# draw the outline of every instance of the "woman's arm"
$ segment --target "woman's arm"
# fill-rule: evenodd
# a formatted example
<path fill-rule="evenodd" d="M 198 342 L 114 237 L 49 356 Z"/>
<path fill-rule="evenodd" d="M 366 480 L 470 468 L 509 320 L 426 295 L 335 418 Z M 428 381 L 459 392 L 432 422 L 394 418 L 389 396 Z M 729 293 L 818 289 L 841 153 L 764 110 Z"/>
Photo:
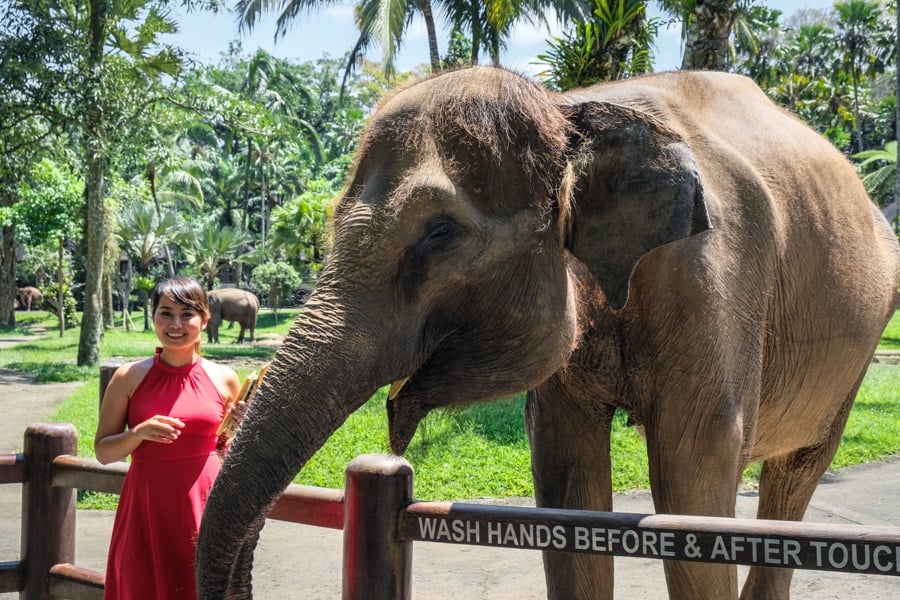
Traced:
<path fill-rule="evenodd" d="M 112 377 L 104 394 L 95 439 L 95 454 L 98 461 L 105 464 L 124 459 L 145 440 L 161 443 L 171 443 L 178 438 L 184 423 L 178 419 L 162 415 L 157 415 L 139 424 L 132 429 L 127 429 L 127 420 L 128 408 L 131 395 L 150 367 L 142 362 L 123 364 Z"/>

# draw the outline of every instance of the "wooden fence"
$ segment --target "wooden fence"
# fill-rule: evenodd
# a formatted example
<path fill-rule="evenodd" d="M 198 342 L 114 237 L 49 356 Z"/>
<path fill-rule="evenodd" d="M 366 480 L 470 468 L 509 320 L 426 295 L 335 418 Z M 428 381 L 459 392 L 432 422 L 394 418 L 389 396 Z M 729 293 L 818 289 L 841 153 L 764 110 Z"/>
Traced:
<path fill-rule="evenodd" d="M 569 552 L 900 576 L 900 528 L 719 518 L 509 507 L 442 502 L 422 502 L 412 499 L 413 469 L 404 458 L 382 455 L 362 455 L 348 464 L 344 491 L 290 484 L 268 518 L 343 530 L 343 600 L 405 600 L 411 598 L 412 543 L 416 541 Z M 119 494 L 128 466 L 125 462 L 105 466 L 92 459 L 77 457 L 77 432 L 70 423 L 38 423 L 26 429 L 23 454 L 0 455 L 0 484 L 22 484 L 21 560 L 0 562 L 0 592 L 19 592 L 20 599 L 64 598 L 102 600 L 103 574 L 73 565 L 75 553 L 76 488 Z"/>
<path fill-rule="evenodd" d="M 441 502 L 416 502 L 411 496 L 414 470 L 404 458 L 381 455 L 363 455 L 348 465 L 345 491 L 290 485 L 268 518 L 344 530 L 342 595 L 345 600 L 394 600 L 410 598 L 411 549 L 414 541 L 475 545 L 807 569 L 900 576 L 900 527 L 873 527 L 808 523 L 509 507 Z M 68 423 L 33 424 L 26 430 L 24 454 L 0 456 L 0 483 L 20 483 L 23 491 L 21 560 L 0 563 L 0 592 L 20 592 L 20 598 L 102 599 L 103 574 L 74 565 L 76 488 L 119 493 L 128 466 L 124 463 L 104 466 L 94 460 L 76 457 L 76 430 Z"/>

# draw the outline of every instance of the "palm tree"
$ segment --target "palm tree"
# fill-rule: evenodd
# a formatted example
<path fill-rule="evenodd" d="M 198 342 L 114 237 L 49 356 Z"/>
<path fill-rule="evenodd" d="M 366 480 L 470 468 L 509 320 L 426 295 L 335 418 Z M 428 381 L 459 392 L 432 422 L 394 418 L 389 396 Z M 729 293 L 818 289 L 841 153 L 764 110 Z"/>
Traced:
<path fill-rule="evenodd" d="M 681 69 L 725 70 L 727 65 L 729 40 L 737 13 L 753 5 L 753 0 L 660 0 L 659 3 L 664 10 L 682 21 L 682 36 L 685 46 Z"/>
<path fill-rule="evenodd" d="M 881 205 L 887 204 L 886 200 L 891 197 L 895 184 L 895 175 L 898 163 L 897 141 L 893 140 L 886 143 L 882 149 L 867 150 L 854 154 L 852 158 L 861 160 L 857 167 L 864 175 L 862 180 L 871 197 Z"/>
<path fill-rule="evenodd" d="M 119 215 L 115 234 L 121 248 L 128 258 L 128 274 L 119 289 L 124 310 L 132 290 L 131 264 L 136 263 L 139 276 L 149 278 L 152 265 L 162 251 L 167 248 L 168 243 L 177 227 L 177 218 L 173 212 L 157 213 L 154 206 L 143 204 L 133 204 L 124 208 Z M 147 297 L 148 289 L 144 286 L 139 286 L 140 299 L 144 307 L 144 330 L 150 330 L 150 324 Z"/>
<path fill-rule="evenodd" d="M 563 90 L 592 84 L 601 81 L 608 81 L 648 72 L 653 68 L 650 47 L 656 31 L 656 21 L 646 19 L 646 3 L 642 0 L 594 0 L 594 15 L 591 20 L 575 23 L 574 33 L 568 34 L 562 39 L 556 39 L 549 42 L 550 50 L 537 58 L 551 67 L 544 75 L 551 86 Z"/>
<path fill-rule="evenodd" d="M 220 216 L 214 212 L 207 216 L 200 225 L 182 229 L 179 234 L 178 239 L 190 263 L 199 271 L 206 281 L 207 290 L 213 289 L 216 278 L 221 268 L 231 262 L 245 257 L 244 248 L 249 241 L 249 236 L 230 227 L 222 227 L 219 223 Z"/>
<path fill-rule="evenodd" d="M 425 20 L 428 37 L 430 63 L 433 71 L 440 71 L 440 59 L 437 41 L 437 33 L 431 0 L 359 0 L 354 9 L 355 17 L 360 36 L 349 55 L 345 75 L 360 64 L 367 50 L 374 41 L 382 48 L 383 68 L 386 74 L 393 74 L 393 66 L 402 38 L 414 15 L 420 13 Z M 315 9 L 334 4 L 340 4 L 339 0 L 237 0 L 234 10 L 238 15 L 241 28 L 251 32 L 262 13 L 281 8 L 281 12 L 277 18 L 275 37 L 284 36 L 295 19 L 303 12 L 308 13 Z"/>
<path fill-rule="evenodd" d="M 871 77 L 884 72 L 889 57 L 894 48 L 896 34 L 882 20 L 882 8 L 879 2 L 869 2 L 865 0 L 850 0 L 846 2 L 836 2 L 834 7 L 838 15 L 837 40 L 843 51 L 843 67 L 848 70 L 852 78 L 853 102 L 855 118 L 854 131 L 859 153 L 864 150 L 863 141 L 860 129 L 861 122 L 860 105 L 860 85 L 863 77 Z"/>
<path fill-rule="evenodd" d="M 106 232 L 104 213 L 105 174 L 107 163 L 107 143 L 113 134 L 111 115 L 130 99 L 114 92 L 120 87 L 108 83 L 127 74 L 146 76 L 156 79 L 164 74 L 174 76 L 181 71 L 181 60 L 169 47 L 161 47 L 157 41 L 159 34 L 176 32 L 176 24 L 152 0 L 87 0 L 87 10 L 69 6 L 70 10 L 60 12 L 70 30 L 79 32 L 84 45 L 79 47 L 82 85 L 78 101 L 73 103 L 78 106 L 78 122 L 83 134 L 85 185 L 85 271 L 84 306 L 77 358 L 78 366 L 95 365 L 99 359 L 99 346 L 103 328 L 102 294 Z M 110 69 L 109 50 L 119 51 L 116 62 L 119 68 Z M 142 15 L 143 21 L 135 24 L 135 15 Z"/>
<path fill-rule="evenodd" d="M 197 207 L 203 203 L 202 177 L 212 169 L 213 164 L 200 154 L 192 151 L 189 141 L 178 133 L 161 144 L 155 152 L 151 151 L 144 174 L 150 189 L 150 194 L 159 220 L 163 219 L 161 204 L 165 202 L 170 205 L 187 204 Z M 168 245 L 163 245 L 167 261 L 169 277 L 175 277 L 174 263 Z"/>

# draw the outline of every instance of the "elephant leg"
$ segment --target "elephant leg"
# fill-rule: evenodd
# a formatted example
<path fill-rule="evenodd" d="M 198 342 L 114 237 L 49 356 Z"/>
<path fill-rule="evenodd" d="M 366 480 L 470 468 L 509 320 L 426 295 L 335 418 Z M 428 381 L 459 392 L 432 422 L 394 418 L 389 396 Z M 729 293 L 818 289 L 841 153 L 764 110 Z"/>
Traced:
<path fill-rule="evenodd" d="M 244 339 L 245 331 L 245 326 L 242 322 L 240 325 L 240 329 L 239 334 L 237 339 L 237 343 L 243 343 Z"/>
<path fill-rule="evenodd" d="M 776 520 L 801 520 L 820 480 L 830 464 L 836 452 L 857 391 L 865 375 L 865 371 L 845 401 L 822 442 L 814 446 L 800 449 L 789 454 L 765 460 L 761 474 L 757 518 Z M 741 600 L 788 600 L 793 570 L 769 567 L 751 567 L 741 593 Z"/>
<path fill-rule="evenodd" d="M 741 469 L 742 429 L 727 402 L 717 404 L 712 398 L 702 399 L 703 393 L 698 390 L 691 394 L 683 394 L 683 398 L 695 398 L 708 412 L 702 420 L 695 413 L 679 403 L 663 406 L 653 424 L 645 423 L 646 429 L 651 488 L 656 512 L 660 514 L 695 515 L 733 517 Z M 664 561 L 664 567 L 669 596 L 673 600 L 725 600 L 738 598 L 737 569 L 734 565 L 679 561 Z M 716 415 L 709 413 L 717 405 Z"/>
<path fill-rule="evenodd" d="M 609 437 L 614 408 L 603 405 L 596 409 L 583 399 L 575 398 L 553 378 L 528 393 L 526 408 L 526 424 L 532 451 L 532 467 L 537 505 L 541 507 L 608 511 L 612 509 L 612 493 Z M 548 598 L 555 600 L 610 600 L 613 596 L 613 558 L 608 556 L 554 552 L 543 552 L 543 558 Z"/>

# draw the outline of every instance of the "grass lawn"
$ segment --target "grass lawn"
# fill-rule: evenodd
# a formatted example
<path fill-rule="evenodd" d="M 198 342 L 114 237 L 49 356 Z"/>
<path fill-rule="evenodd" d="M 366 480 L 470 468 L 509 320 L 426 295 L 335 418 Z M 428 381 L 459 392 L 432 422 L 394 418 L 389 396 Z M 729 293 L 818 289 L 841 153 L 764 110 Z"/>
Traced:
<path fill-rule="evenodd" d="M 523 423 L 524 394 L 514 398 L 460 410 L 432 412 L 420 426 L 406 455 L 416 470 L 415 496 L 422 499 L 441 500 L 522 496 L 533 495 L 530 473 L 530 454 Z M 79 431 L 79 455 L 93 456 L 93 434 L 96 427 L 98 387 L 97 368 L 80 369 L 73 364 L 78 342 L 77 331 L 70 329 L 62 339 L 52 329 L 54 323 L 27 316 L 14 332 L 0 330 L 4 335 L 21 334 L 42 324 L 51 330 L 0 353 L 0 366 L 32 372 L 43 381 L 82 380 L 86 382 L 52 415 L 50 420 L 72 422 Z M 900 453 L 900 366 L 872 364 L 862 386 L 833 465 L 835 469 Z M 384 408 L 386 390 L 381 390 L 337 431 L 295 479 L 297 483 L 336 488 L 344 486 L 344 468 L 352 458 L 362 453 L 388 453 L 386 414 Z M 614 487 L 617 491 L 649 487 L 645 446 L 632 428 L 625 426 L 625 415 L 620 413 L 615 418 L 612 443 Z M 101 361 L 122 360 L 150 355 L 156 340 L 152 332 L 106 331 L 101 348 Z M 213 346 L 204 344 L 204 354 L 215 360 L 228 361 L 242 377 L 272 357 L 273 348 L 224 343 Z M 277 324 L 268 310 L 261 313 L 256 333 L 260 340 L 284 335 L 298 312 L 285 310 Z M 881 348 L 900 350 L 900 316 L 896 313 L 885 333 Z M 116 500 L 102 495 L 87 495 L 80 504 L 110 508 Z M 751 466 L 744 475 L 751 485 L 758 476 L 758 466 Z M 233 341 L 238 332 L 224 330 L 222 340 Z"/>

